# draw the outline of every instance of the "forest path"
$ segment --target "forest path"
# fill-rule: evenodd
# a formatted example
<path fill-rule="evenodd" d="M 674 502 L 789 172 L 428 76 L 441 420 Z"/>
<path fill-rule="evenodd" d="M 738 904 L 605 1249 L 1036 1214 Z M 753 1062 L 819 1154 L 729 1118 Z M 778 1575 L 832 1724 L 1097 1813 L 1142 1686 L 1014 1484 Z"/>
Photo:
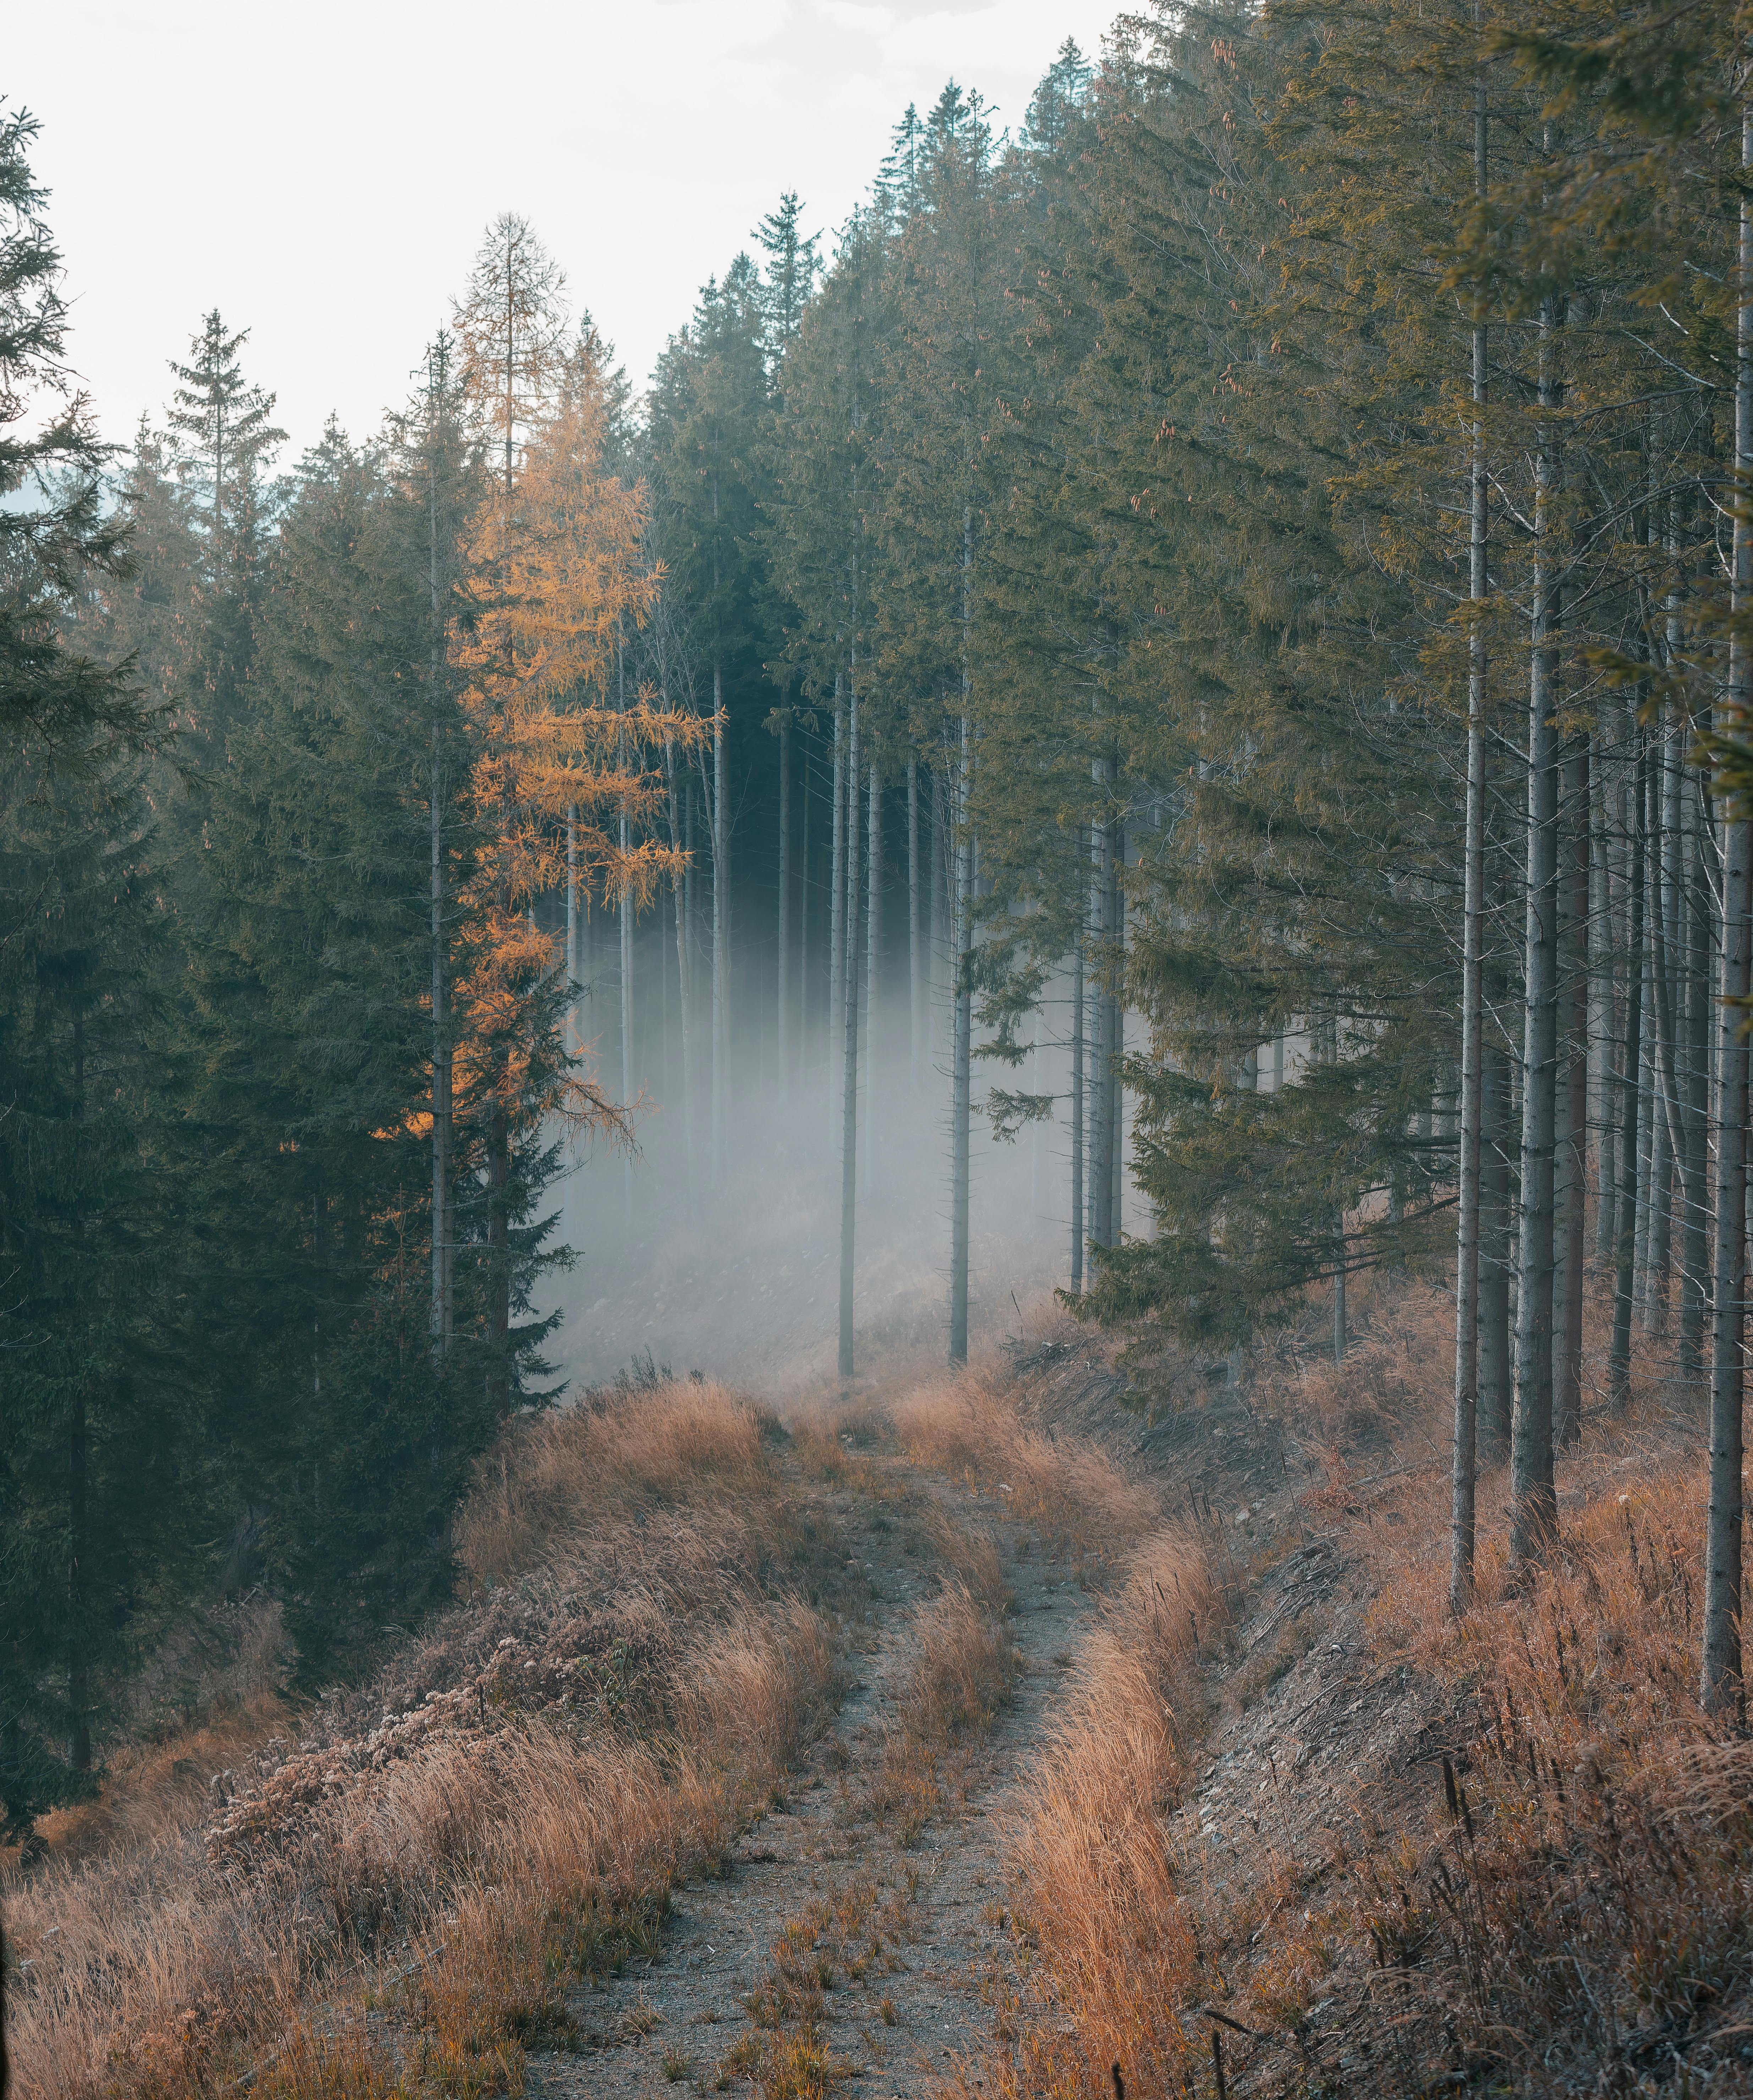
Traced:
<path fill-rule="evenodd" d="M 849 1627 L 850 1683 L 832 1727 L 802 1760 L 786 1794 L 743 1834 L 718 1880 L 694 1882 L 676 1891 L 656 1957 L 579 1985 L 570 2002 L 585 2045 L 578 2053 L 531 2054 L 528 2090 L 542 2100 L 719 2090 L 765 2060 L 770 2091 L 819 2090 L 824 2071 L 796 2015 L 800 1991 L 811 2001 L 833 2077 L 876 2099 L 933 2092 L 958 2056 L 977 2056 L 990 2036 L 995 1972 L 1011 1974 L 1013 1956 L 993 1810 L 1053 1714 L 1075 1642 L 1095 1608 L 1074 1558 L 1058 1559 L 1035 1528 L 1007 1519 L 1001 1502 L 969 1493 L 898 1458 L 859 1458 L 851 1485 L 815 1489 L 813 1497 L 862 1566 L 867 1616 Z M 915 1617 L 951 1572 L 933 1548 L 945 1521 L 996 1546 L 1013 1601 L 1002 1625 L 1018 1657 L 1012 1696 L 985 1736 L 922 1766 L 905 1740 L 899 1705 L 921 1646 Z"/>

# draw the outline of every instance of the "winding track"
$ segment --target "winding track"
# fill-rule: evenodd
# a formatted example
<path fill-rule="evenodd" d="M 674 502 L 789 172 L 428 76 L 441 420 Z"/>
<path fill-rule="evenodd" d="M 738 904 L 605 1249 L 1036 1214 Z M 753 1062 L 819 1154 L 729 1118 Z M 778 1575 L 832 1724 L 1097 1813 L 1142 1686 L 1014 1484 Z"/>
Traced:
<path fill-rule="evenodd" d="M 972 2065 L 991 2032 L 991 1982 L 1013 1962 L 993 1811 L 1054 1710 L 1066 1657 L 1094 1608 L 1071 1563 L 1047 1560 L 1039 1533 L 897 1459 L 877 1459 L 896 1489 L 928 1495 L 961 1524 L 985 1531 L 999 1546 L 1016 1606 L 1005 1624 L 1022 1657 L 1015 1696 L 910 1847 L 872 1806 L 901 1685 L 917 1648 L 912 1612 L 936 1588 L 936 1576 L 905 1549 L 911 1533 L 866 1493 L 830 1492 L 827 1508 L 867 1572 L 871 1618 L 856 1679 L 828 1735 L 813 1747 L 783 1805 L 773 1807 L 740 1840 L 724 1879 L 689 1885 L 676 1892 L 657 1959 L 578 1987 L 571 2002 L 586 2045 L 578 2054 L 532 2055 L 528 2090 L 541 2100 L 590 2100 L 714 2089 L 753 2032 L 748 2002 L 770 1975 L 784 1928 L 819 1904 L 871 1914 L 861 1940 L 879 1935 L 883 1948 L 858 1979 L 839 1966 L 824 1997 L 823 2032 L 841 2079 L 876 2100 L 931 2091 L 958 2059 Z"/>

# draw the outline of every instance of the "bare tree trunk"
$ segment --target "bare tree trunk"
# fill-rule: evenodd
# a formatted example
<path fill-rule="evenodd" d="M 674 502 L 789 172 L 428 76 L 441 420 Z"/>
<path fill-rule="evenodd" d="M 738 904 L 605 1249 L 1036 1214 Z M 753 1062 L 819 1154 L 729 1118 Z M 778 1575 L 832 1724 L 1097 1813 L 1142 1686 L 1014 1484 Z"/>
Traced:
<path fill-rule="evenodd" d="M 1487 485 L 1484 423 L 1487 378 L 1486 326 L 1477 320 L 1472 340 L 1473 415 L 1470 464 L 1470 598 L 1477 609 L 1469 629 L 1467 779 L 1464 849 L 1464 918 L 1459 1141 L 1458 1169 L 1455 1347 L 1451 1484 L 1451 1612 L 1463 1612 L 1473 1595 L 1476 1537 L 1483 1025 L 1483 978 L 1486 660 L 1481 605 L 1487 592 Z M 1486 108 L 1482 72 L 1476 86 L 1475 130 L 1476 188 L 1482 194 L 1486 180 Z"/>
<path fill-rule="evenodd" d="M 635 1095 L 634 1043 L 634 922 L 635 906 L 631 889 L 624 884 L 618 899 L 620 983 L 619 1008 L 620 1074 L 620 1100 L 624 1106 L 632 1102 Z M 630 1224 L 633 1195 L 633 1162 L 630 1153 L 624 1152 L 622 1160 L 622 1215 L 624 1228 Z M 627 800 L 623 796 L 620 810 L 618 836 L 624 862 L 631 852 L 631 824 Z M 620 739 L 620 761 L 624 773 L 629 763 L 625 732 Z"/>
<path fill-rule="evenodd" d="M 1113 991 L 1109 1030 L 1111 1052 L 1109 1081 L 1110 1187 L 1109 1245 L 1118 1246 L 1121 1238 L 1124 1187 L 1124 1092 L 1122 1067 L 1124 1052 L 1124 902 L 1120 876 L 1124 860 L 1124 828 L 1118 823 L 1113 827 L 1112 885 L 1108 911 L 1113 956 Z"/>
<path fill-rule="evenodd" d="M 453 1050 L 449 1008 L 444 811 L 444 714 L 448 699 L 444 674 L 448 652 L 444 602 L 447 582 L 439 511 L 439 483 L 435 461 L 429 484 L 430 698 L 431 711 L 429 774 L 430 924 L 430 991 L 432 1037 L 431 1230 L 431 1338 L 440 1366 L 447 1357 L 454 1335 L 454 1231 L 453 1215 Z M 576 883 L 569 883 L 570 911 L 576 915 Z M 574 968 L 570 918 L 567 968 Z M 572 867 L 572 833 L 568 821 L 569 876 Z"/>
<path fill-rule="evenodd" d="M 67 1679 L 69 1729 L 67 1762 L 75 1773 L 85 1773 L 91 1769 L 90 1687 L 86 1661 L 87 1595 L 86 1570 L 89 1549 L 88 1494 L 89 1436 L 86 1401 L 83 1382 L 77 1378 L 71 1402 L 68 1432 L 68 1521 L 67 1559 Z"/>
<path fill-rule="evenodd" d="M 713 783 L 712 817 L 713 869 L 713 1019 L 712 1122 L 713 1171 L 716 1185 L 722 1188 L 729 1173 L 727 1120 L 731 1030 L 729 947 L 729 836 L 730 810 L 721 664 L 713 662 Z"/>
<path fill-rule="evenodd" d="M 1696 774 L 1688 781 L 1687 803 L 1690 821 L 1682 889 L 1687 938 L 1685 1189 L 1681 1315 L 1677 1361 L 1681 1378 L 1695 1385 L 1702 1375 L 1704 1331 L 1708 1308 L 1711 1213 L 1707 1182 L 1708 1167 L 1711 1001 L 1710 925 L 1707 889 L 1702 878 L 1703 832 L 1710 817 Z"/>
<path fill-rule="evenodd" d="M 687 1176 L 691 1191 L 696 1181 L 696 1154 L 695 1132 L 695 1057 L 687 905 L 687 860 L 679 858 L 671 874 L 674 910 L 682 1053 L 682 1087 Z M 669 825 L 672 849 L 680 856 L 686 851 L 681 811 L 678 808 L 678 778 L 673 742 L 665 739 L 665 765 Z"/>
<path fill-rule="evenodd" d="M 951 943 L 949 917 L 955 872 L 949 836 L 948 810 L 951 791 L 947 776 L 934 768 L 929 773 L 930 805 L 929 827 L 930 854 L 929 907 L 930 925 L 926 960 L 926 1049 L 928 1066 L 934 1066 L 938 1048 L 940 990 L 943 964 L 947 960 Z"/>
<path fill-rule="evenodd" d="M 1610 810 L 1605 786 L 1601 737 L 1592 739 L 1591 777 L 1591 937 L 1593 957 L 1592 979 L 1595 1004 L 1596 1118 L 1597 1132 L 1595 1256 L 1603 1264 L 1612 1257 L 1618 1242 L 1614 1216 L 1617 1192 L 1616 1132 L 1618 1098 L 1614 1067 L 1614 1044 L 1617 1038 L 1616 952 L 1609 835 Z"/>
<path fill-rule="evenodd" d="M 865 1004 L 868 1045 L 864 1143 L 867 1193 L 874 1195 L 879 1188 L 877 1128 L 876 1036 L 879 1012 L 879 979 L 882 922 L 883 854 L 881 781 L 876 767 L 868 768 L 868 858 L 866 950 L 868 976 Z"/>
<path fill-rule="evenodd" d="M 1554 717 L 1552 629 L 1556 587 L 1551 536 L 1559 476 L 1552 426 L 1542 423 L 1537 457 L 1533 624 L 1529 712 L 1528 838 L 1516 1410 L 1512 1430 L 1511 1562 L 1517 1570 L 1543 1562 L 1555 1537 L 1557 1511 L 1552 1462 L 1553 1140 L 1557 1055 L 1557 734 Z M 1557 406 L 1557 390 L 1553 368 L 1554 300 L 1548 295 L 1540 310 L 1540 399 L 1543 408 Z"/>
<path fill-rule="evenodd" d="M 1701 1692 L 1706 1710 L 1743 1721 L 1746 1710 L 1742 1636 L 1743 1386 L 1745 1349 L 1749 1055 L 1742 1002 L 1748 997 L 1753 910 L 1753 827 L 1738 810 L 1727 814 L 1723 889 L 1721 1006 L 1719 1026 L 1718 1158 L 1713 1295 L 1710 1478 Z M 1744 734 L 1753 708 L 1753 666 L 1742 622 L 1753 602 L 1753 521 L 1747 505 L 1753 483 L 1753 192 L 1744 187 L 1741 202 L 1735 436 L 1738 502 L 1734 514 L 1729 699 L 1731 720 L 1738 734 Z M 1742 114 L 1742 174 L 1753 170 L 1753 106 Z"/>
<path fill-rule="evenodd" d="M 1031 1216 L 1038 1220 L 1043 1213 L 1044 1200 L 1044 1125 L 1038 1117 L 1031 1123 Z M 1044 1092 L 1041 1008 L 1038 1004 L 1031 1012 L 1029 1057 L 1029 1091 L 1039 1100 Z"/>
<path fill-rule="evenodd" d="M 806 747 L 801 782 L 802 815 L 801 818 L 798 990 L 797 1006 L 798 1026 L 797 1057 L 801 1074 L 810 1056 L 810 904 L 811 872 L 810 850 L 810 774 Z"/>
<path fill-rule="evenodd" d="M 1561 1061 L 1557 1079 L 1555 1202 L 1557 1279 L 1555 1292 L 1553 1380 L 1556 1445 L 1568 1450 L 1580 1440 L 1581 1391 L 1587 1169 L 1587 924 L 1589 858 L 1587 754 L 1584 740 L 1574 737 L 1568 741 L 1563 766 L 1565 817 L 1560 842 L 1569 845 L 1560 922 L 1561 994 L 1566 1010 Z"/>
<path fill-rule="evenodd" d="M 1083 929 L 1080 912 L 1072 960 L 1070 1106 L 1071 1161 L 1071 1289 L 1075 1294 L 1083 1289 L 1084 1255 L 1084 1162 L 1085 995 Z M 1085 854 L 1080 827 L 1077 849 L 1078 862 L 1081 865 Z"/>
<path fill-rule="evenodd" d="M 843 674 L 837 672 L 834 701 L 834 748 L 832 788 L 832 798 L 830 918 L 830 969 L 827 1054 L 828 1139 L 832 1148 L 837 1128 L 844 1053 L 846 924 L 845 911 L 846 772 L 846 700 Z"/>
<path fill-rule="evenodd" d="M 453 1337 L 453 1231 L 452 1223 L 453 1060 L 447 964 L 443 769 L 435 726 L 430 768 L 430 926 L 432 1052 L 431 1338 L 437 1361 L 444 1362 Z"/>
<path fill-rule="evenodd" d="M 779 914 L 777 969 L 777 1026 L 778 1097 L 780 1106 L 788 1105 L 790 1061 L 788 1044 L 791 871 L 790 862 L 790 723 L 788 712 L 782 717 L 780 732 Z"/>
<path fill-rule="evenodd" d="M 1088 1236 L 1093 1246 L 1106 1246 L 1110 1241 L 1112 1202 L 1112 1084 L 1114 1058 L 1111 1034 L 1113 1002 L 1108 979 L 1111 966 L 1110 910 L 1113 891 L 1113 836 L 1111 824 L 1105 813 L 1093 827 L 1091 933 L 1097 973 L 1093 988 L 1093 1069 L 1089 1075 L 1091 1095 L 1089 1223 Z M 1106 803 L 1111 761 L 1098 757 L 1091 765 L 1099 802 Z"/>
<path fill-rule="evenodd" d="M 952 1365 L 967 1360 L 969 1237 L 969 1149 L 971 1095 L 973 908 L 975 902 L 974 845 L 970 827 L 973 729 L 970 717 L 971 678 L 973 510 L 965 501 L 961 564 L 959 757 L 956 810 L 956 891 L 952 1107 L 952 1272 L 948 1356 Z"/>
<path fill-rule="evenodd" d="M 918 773 L 916 759 L 909 757 L 907 766 L 909 989 L 909 1086 L 916 1093 L 921 1083 L 924 1031 L 925 990 L 921 919 Z"/>
<path fill-rule="evenodd" d="M 847 944 L 844 970 L 845 1004 L 842 1024 L 841 1196 L 838 1370 L 843 1381 L 854 1376 L 854 1302 L 857 1153 L 857 1091 L 859 1032 L 859 930 L 860 926 L 858 783 L 860 767 L 859 705 L 854 673 L 847 682 L 848 734 L 846 778 L 846 894 L 843 908 Z"/>
<path fill-rule="evenodd" d="M 960 757 L 956 795 L 956 893 L 954 935 L 954 1022 L 952 1120 L 952 1266 L 948 1361 L 954 1366 L 967 1361 L 969 1234 L 969 1141 L 971 1106 L 972 964 L 974 885 L 974 851 L 968 818 L 972 759 L 972 726 L 965 713 L 960 721 Z"/>
<path fill-rule="evenodd" d="M 1642 1018 L 1645 888 L 1645 857 L 1641 823 L 1645 764 L 1640 730 L 1636 732 L 1637 753 L 1632 800 L 1639 820 L 1629 849 L 1628 968 L 1619 1158 L 1622 1180 L 1616 1207 L 1617 1253 L 1614 1320 L 1609 1362 L 1609 1407 L 1616 1414 L 1623 1411 L 1628 1401 L 1636 1255 Z"/>
<path fill-rule="evenodd" d="M 1668 924 L 1671 904 L 1670 826 L 1667 727 L 1658 724 L 1652 744 L 1648 799 L 1649 834 L 1646 881 L 1650 903 L 1649 950 L 1652 998 L 1649 1026 L 1651 1053 L 1649 1238 L 1645 1312 L 1645 1333 L 1659 1337 L 1667 1331 L 1676 1123 L 1672 992 L 1668 967 L 1674 951 Z"/>
<path fill-rule="evenodd" d="M 1508 1058 L 1500 1045 L 1488 1040 L 1481 1056 L 1481 1131 L 1477 1432 L 1480 1447 L 1494 1463 L 1501 1461 L 1510 1449 L 1512 1417 L 1513 1370 L 1509 1305 L 1511 1266 L 1511 1084 Z"/>

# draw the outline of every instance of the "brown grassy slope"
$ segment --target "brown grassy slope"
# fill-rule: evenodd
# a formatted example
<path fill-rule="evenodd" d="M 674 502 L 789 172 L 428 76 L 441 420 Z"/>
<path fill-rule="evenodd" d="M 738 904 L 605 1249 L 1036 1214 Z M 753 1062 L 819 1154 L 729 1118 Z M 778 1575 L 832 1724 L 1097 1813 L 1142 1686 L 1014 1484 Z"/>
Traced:
<path fill-rule="evenodd" d="M 1632 1410 L 1609 1419 L 1602 1395 L 1605 1307 L 1589 1308 L 1584 1445 L 1559 1462 L 1563 1540 L 1549 1571 L 1517 1590 L 1506 1581 L 1503 1470 L 1483 1480 L 1479 1602 L 1458 1626 L 1446 1613 L 1451 1311 L 1441 1291 L 1389 1282 L 1357 1291 L 1361 1336 L 1341 1367 L 1322 1360 L 1320 1312 L 1256 1360 L 1241 1396 L 1174 1365 L 1162 1383 L 1177 1404 L 1153 1425 L 1119 1414 L 1111 1351 L 1062 1328 L 1027 1352 L 1022 1386 L 978 1378 L 943 1396 L 910 1436 L 916 1452 L 1047 1498 L 1085 1467 L 1092 1440 L 1124 1480 L 1124 1507 L 1144 1492 L 1181 1521 L 1139 1536 L 1116 1519 L 1126 1560 L 1060 1722 L 1013 1804 L 1009 1855 L 1032 1970 L 980 2071 L 987 2092 L 1106 2094 L 1117 2062 L 1132 2093 L 1217 2090 L 1239 2095 L 1753 2089 L 1753 1750 L 1706 1727 L 1695 1706 L 1704 1449 L 1696 1401 L 1664 1382 L 1664 1358 L 1640 1339 Z M 1034 1468 L 1053 1439 L 1084 1448 Z"/>
<path fill-rule="evenodd" d="M 1503 1468 L 1483 1480 L 1478 1601 L 1459 1623 L 1446 1612 L 1452 1312 L 1445 1295 L 1410 1285 L 1378 1293 L 1369 1331 L 1345 1364 L 1278 1362 L 1256 1379 L 1252 1403 L 1322 1462 L 1322 1476 L 1255 1548 L 1251 1607 L 1234 1652 L 1206 1673 L 1221 1713 L 1172 1834 L 1198 1923 L 1198 1960 L 1182 2014 L 1210 2072 L 1212 2029 L 1221 2038 L 1230 2093 L 1398 2094 L 1471 2088 L 1534 2094 L 1640 2089 L 1643 2079 L 1712 2093 L 1753 2091 L 1747 2039 L 1753 2005 L 1753 1754 L 1706 1725 L 1696 1706 L 1704 1446 L 1697 1399 L 1663 1384 L 1654 1349 L 1639 1362 L 1632 1410 L 1615 1420 L 1603 1405 L 1605 1304 L 1590 1306 L 1583 1446 L 1559 1462 L 1562 1540 L 1548 1571 L 1519 1587 L 1508 1581 Z"/>
<path fill-rule="evenodd" d="M 793 1507 L 775 1453 L 777 1426 L 718 1388 L 687 1383 L 519 1424 L 484 1464 L 458 1533 L 474 1594 L 395 1657 L 373 1685 L 298 1716 L 299 1740 L 276 1742 L 230 1774 L 229 1798 L 93 1859 L 58 1866 L 7 1886 L 12 2051 L 21 2091 L 33 2095 L 217 2093 L 247 2072 L 272 2093 L 521 2090 L 523 2044 L 564 2029 L 566 1977 L 653 1932 L 672 1878 L 709 1867 L 814 1723 L 832 1688 L 827 1629 L 799 1595 L 841 1556 L 819 1523 Z"/>

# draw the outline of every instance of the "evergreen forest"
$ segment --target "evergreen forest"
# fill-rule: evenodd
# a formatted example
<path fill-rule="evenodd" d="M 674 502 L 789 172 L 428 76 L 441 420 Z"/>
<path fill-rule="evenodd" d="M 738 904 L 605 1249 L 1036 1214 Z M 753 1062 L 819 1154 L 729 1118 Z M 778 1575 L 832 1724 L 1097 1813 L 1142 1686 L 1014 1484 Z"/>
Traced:
<path fill-rule="evenodd" d="M 1015 1302 L 995 1247 L 1027 1212 L 1032 1279 L 1130 1365 L 1191 1365 L 1201 1392 L 1241 1396 L 1287 1336 L 1342 1374 L 1382 1288 L 1425 1289 L 1453 1306 L 1452 1410 L 1442 1458 L 1446 1610 L 1464 1618 L 1497 1524 L 1512 1591 L 1567 1564 L 1561 1465 L 1640 1406 L 1685 1422 L 1698 1465 L 1685 1521 L 1703 1570 L 1681 1703 L 1732 1727 L 1745 1721 L 1742 1531 L 1753 952 L 1753 48 L 1744 7 L 1545 0 L 1160 5 L 1086 55 L 1070 40 L 1009 126 L 965 83 L 902 114 L 861 204 L 828 231 L 788 191 L 704 286 L 642 386 L 541 237 L 539 196 L 492 223 L 381 423 L 291 453 L 244 315 L 207 312 L 165 351 L 165 406 L 121 446 L 99 440 L 24 104 L 0 120 L 0 1790 L 8 1842 L 95 1795 L 143 1670 L 189 1615 L 271 1599 L 295 1696 L 353 1680 L 455 1595 L 485 1454 L 577 1405 L 593 1321 L 626 1395 L 668 1376 L 669 1335 L 614 1325 L 616 1265 L 684 1216 L 731 1243 L 761 1207 L 807 1202 L 823 1281 L 798 1315 L 844 1388 L 865 1370 L 868 1266 L 910 1219 L 930 1273 L 929 1349 L 960 1367 Z"/>

